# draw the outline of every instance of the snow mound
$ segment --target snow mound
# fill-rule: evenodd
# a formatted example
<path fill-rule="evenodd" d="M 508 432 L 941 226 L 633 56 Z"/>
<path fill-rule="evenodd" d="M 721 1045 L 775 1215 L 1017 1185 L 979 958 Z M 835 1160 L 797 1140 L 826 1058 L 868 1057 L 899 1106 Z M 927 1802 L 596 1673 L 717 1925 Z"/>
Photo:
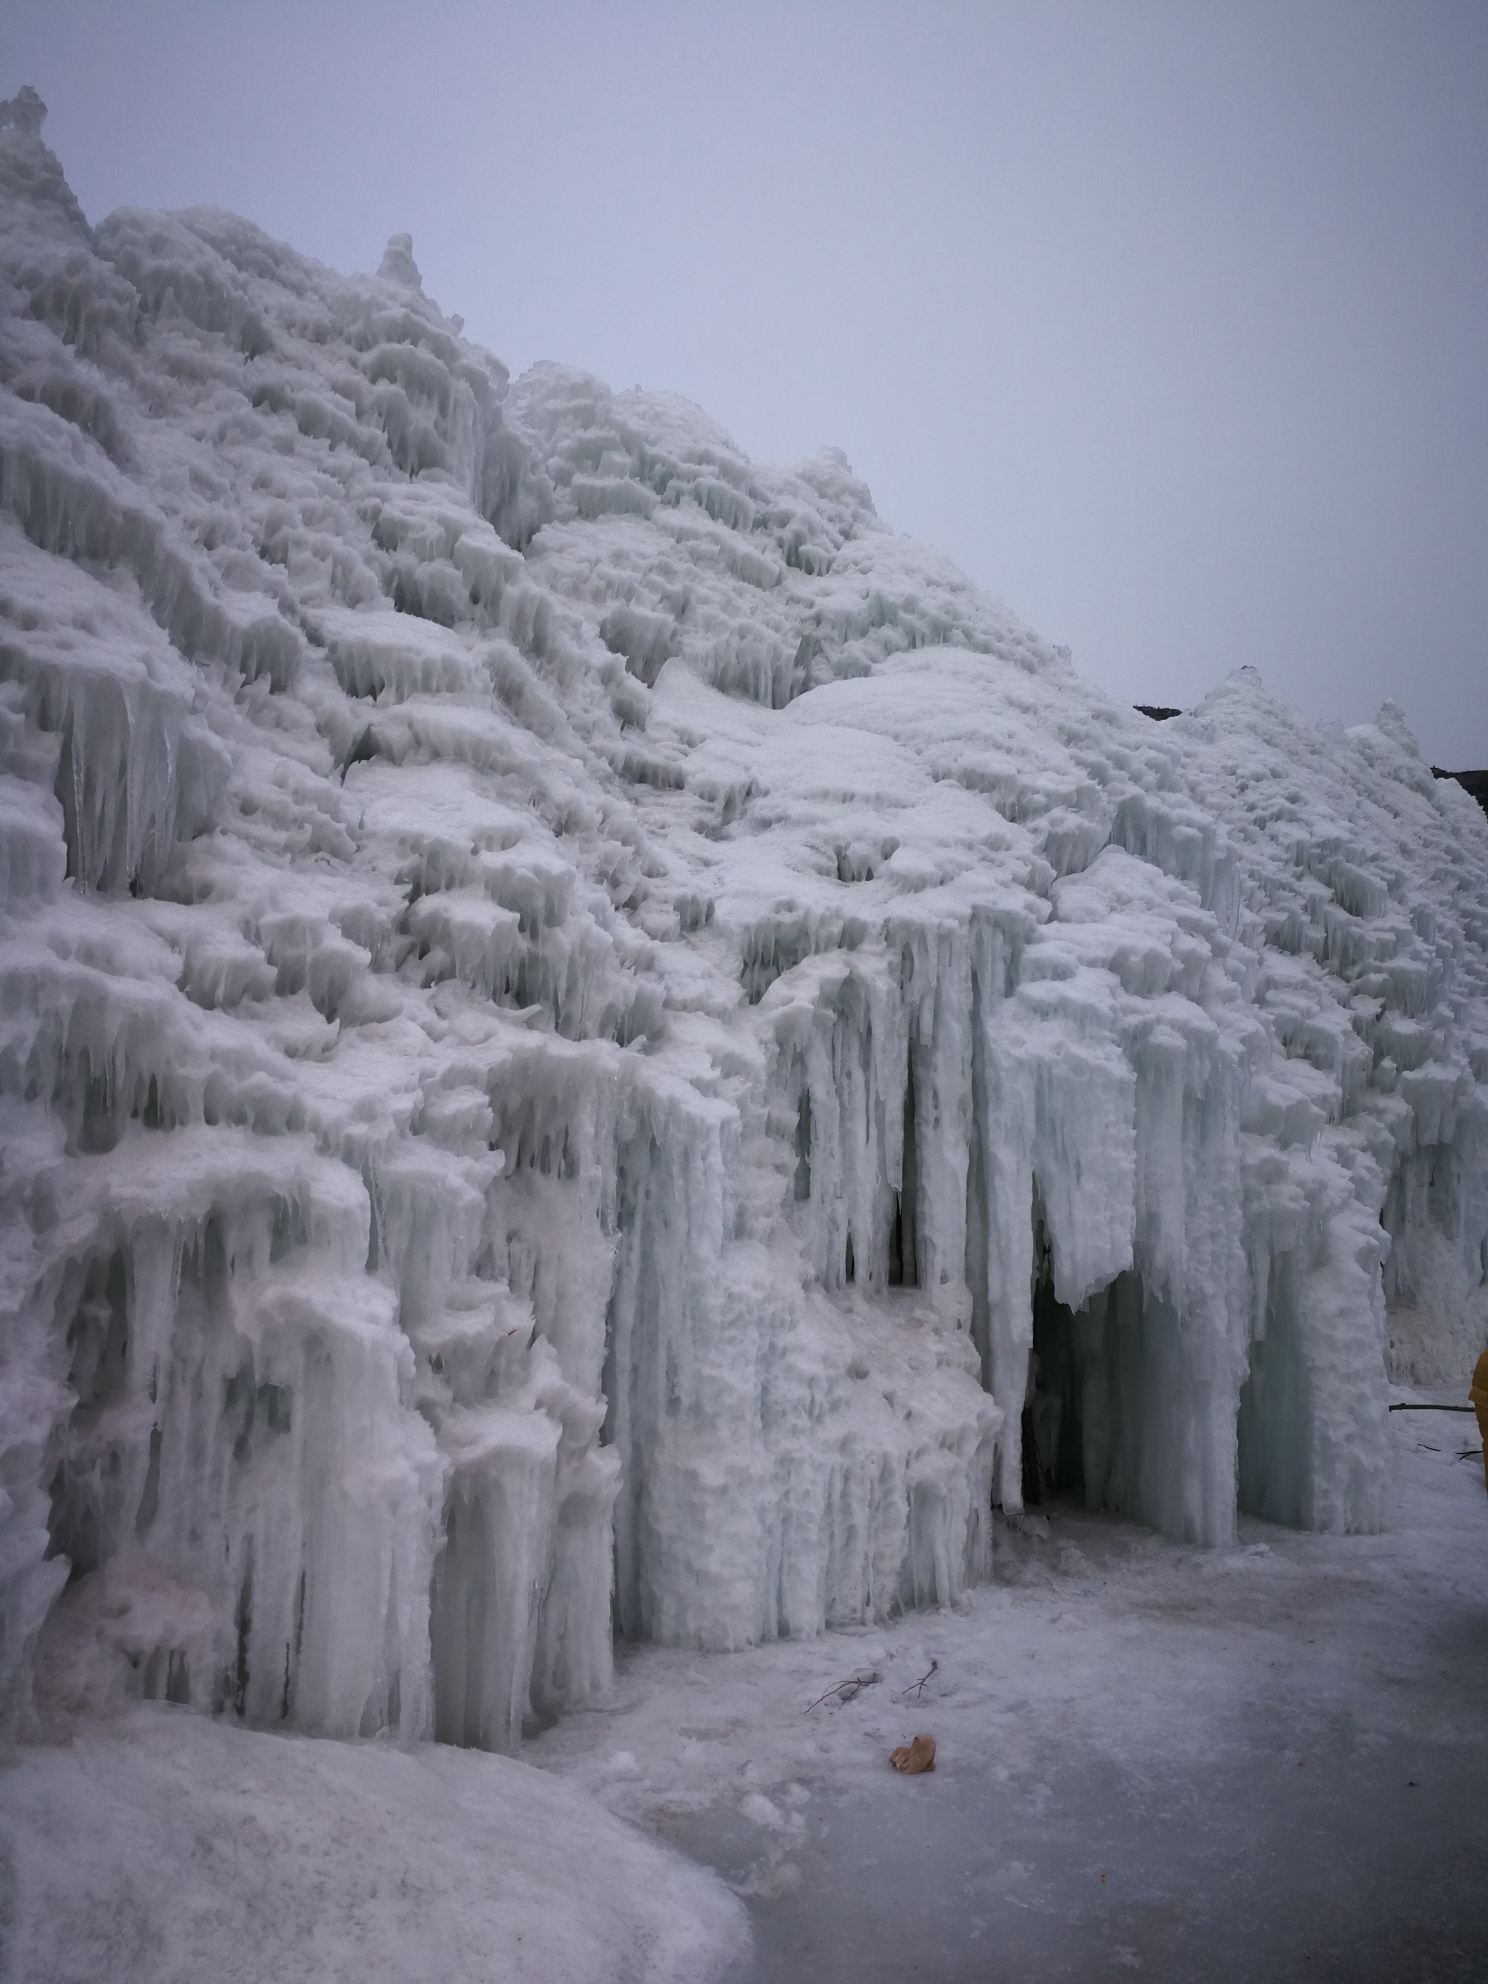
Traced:
<path fill-rule="evenodd" d="M 1488 823 L 1463 790 L 1432 778 L 1396 711 L 1348 734 L 1309 727 L 1245 670 L 1171 722 L 1117 706 L 935 554 L 889 531 L 839 452 L 782 472 L 752 464 L 698 408 L 543 365 L 516 383 L 424 294 L 409 238 L 394 235 L 377 276 L 341 278 L 223 212 L 119 213 L 90 230 L 24 96 L 0 118 L 0 1595 L 0 1696 L 10 1714 L 144 1696 L 315 1732 L 439 1737 L 494 1749 L 609 1685 L 612 1633 L 719 1649 L 956 1602 L 987 1571 L 991 1510 L 1064 1485 L 1190 1541 L 1232 1541 L 1238 1506 L 1304 1527 L 1376 1529 L 1389 1514 L 1386 1377 L 1452 1378 L 1488 1334 Z"/>
<path fill-rule="evenodd" d="M 5 1974 L 63 1984 L 166 1984 L 209 1977 L 223 1984 L 264 1984 L 310 1974 L 328 1984 L 402 1984 L 437 1977 L 520 1984 L 701 1983 L 726 1975 L 749 1950 L 744 1909 L 719 1880 L 652 1843 L 549 1774 L 500 1757 L 474 1757 L 443 1748 L 325 1743 L 256 1734 L 163 1708 L 138 1708 L 111 1728 L 95 1730 L 66 1747 L 29 1746 L 0 1779 L 0 1862 L 6 1869 Z"/>

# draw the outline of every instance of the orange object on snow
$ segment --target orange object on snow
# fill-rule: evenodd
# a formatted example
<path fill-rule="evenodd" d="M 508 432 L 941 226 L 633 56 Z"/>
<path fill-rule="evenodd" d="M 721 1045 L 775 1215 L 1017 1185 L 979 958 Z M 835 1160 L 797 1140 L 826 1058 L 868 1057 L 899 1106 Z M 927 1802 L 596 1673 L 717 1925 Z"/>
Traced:
<path fill-rule="evenodd" d="M 1485 1485 L 1488 1485 L 1488 1349 L 1485 1349 L 1478 1359 L 1473 1375 L 1469 1398 L 1474 1407 L 1484 1447 Z"/>
<path fill-rule="evenodd" d="M 890 1762 L 895 1769 L 906 1774 L 916 1774 L 934 1770 L 936 1747 L 934 1738 L 927 1734 L 917 1734 L 909 1745 L 896 1747 L 891 1753 Z"/>

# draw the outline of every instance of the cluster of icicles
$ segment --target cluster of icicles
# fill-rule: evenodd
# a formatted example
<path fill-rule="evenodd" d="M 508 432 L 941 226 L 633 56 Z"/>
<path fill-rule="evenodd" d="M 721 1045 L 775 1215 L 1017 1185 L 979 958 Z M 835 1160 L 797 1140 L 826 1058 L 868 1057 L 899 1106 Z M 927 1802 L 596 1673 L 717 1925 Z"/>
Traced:
<path fill-rule="evenodd" d="M 1388 1519 L 1387 1378 L 1454 1375 L 1488 1333 L 1488 826 L 1463 792 L 1433 782 L 1396 713 L 1347 735 L 1314 732 L 1242 673 L 1173 723 L 1117 707 L 935 555 L 887 531 L 840 454 L 783 473 L 754 466 L 695 407 L 542 366 L 516 384 L 427 299 L 402 236 L 375 277 L 340 278 L 221 212 L 83 220 L 25 92 L 0 111 L 0 1694 L 9 1720 L 135 1694 L 292 1726 L 514 1747 L 524 1725 L 604 1690 L 614 1634 L 720 1648 L 954 1602 L 989 1570 L 994 1509 L 1069 1488 L 1175 1536 L 1224 1546 L 1242 1509 L 1294 1524 L 1368 1530 Z"/>

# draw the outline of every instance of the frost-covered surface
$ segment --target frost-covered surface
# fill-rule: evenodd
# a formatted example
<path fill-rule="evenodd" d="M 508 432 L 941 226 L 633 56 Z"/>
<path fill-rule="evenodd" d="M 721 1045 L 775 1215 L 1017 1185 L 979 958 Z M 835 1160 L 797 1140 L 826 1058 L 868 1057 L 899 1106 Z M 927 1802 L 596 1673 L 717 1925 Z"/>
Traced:
<path fill-rule="evenodd" d="M 650 1841 L 553 1776 L 506 1758 L 468 1756 L 446 1748 L 319 1742 L 251 1732 L 157 1704 L 88 1730 L 66 1746 L 30 1745 L 0 1775 L 0 1865 L 7 1901 L 0 1923 L 0 1975 L 13 1984 L 198 1984 L 275 1984 L 306 1976 L 332 1984 L 410 1984 L 433 1978 L 502 1984 L 704 1984 L 731 1971 L 749 1946 L 743 1908 L 717 1879 Z"/>
<path fill-rule="evenodd" d="M 340 278 L 221 212 L 83 220 L 24 95 L 0 123 L 0 1135 L 0 1692 L 23 1714 L 35 1670 L 60 1701 L 153 1696 L 320 1732 L 438 1735 L 491 1748 L 607 1686 L 613 1634 L 719 1649 L 956 1601 L 986 1573 L 991 1499 L 1017 1512 L 1027 1469 L 1189 1541 L 1230 1542 L 1238 1507 L 1317 1529 L 1370 1530 L 1387 1520 L 1386 1376 L 1454 1376 L 1488 1335 L 1488 822 L 1460 787 L 1431 779 L 1397 713 L 1348 734 L 1312 730 L 1245 672 L 1173 723 L 1117 707 L 935 555 L 888 531 L 838 454 L 781 473 L 753 465 L 693 406 L 541 366 L 516 384 L 425 297 L 404 236 L 374 277 Z"/>
<path fill-rule="evenodd" d="M 749 1898 L 759 1984 L 901 1984 L 905 1978 L 1202 1979 L 1228 1984 L 1317 1976 L 1357 1984 L 1478 1984 L 1488 1949 L 1488 1799 L 1488 1637 L 1482 1630 L 1488 1502 L 1473 1418 L 1408 1409 L 1390 1417 L 1398 1496 L 1391 1532 L 1366 1538 L 1307 1534 L 1242 1517 L 1236 1550 L 1188 1548 L 1065 1500 L 999 1539 L 994 1577 L 959 1610 L 703 1662 L 675 1648 L 628 1648 L 604 1707 L 562 1719 L 526 1752 L 615 1811 L 716 1866 Z M 919 1730 L 936 1736 L 936 1773 L 908 1780 L 888 1767 L 889 1750 Z M 830 1684 L 875 1673 L 879 1679 L 843 1701 Z"/>

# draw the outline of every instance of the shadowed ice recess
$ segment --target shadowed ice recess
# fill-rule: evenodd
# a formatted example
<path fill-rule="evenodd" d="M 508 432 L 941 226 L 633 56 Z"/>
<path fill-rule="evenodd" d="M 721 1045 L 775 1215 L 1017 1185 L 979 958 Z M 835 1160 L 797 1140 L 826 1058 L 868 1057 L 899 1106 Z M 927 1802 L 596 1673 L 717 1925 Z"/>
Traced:
<path fill-rule="evenodd" d="M 787 473 L 751 463 L 691 404 L 541 365 L 516 383 L 423 294 L 409 239 L 395 236 L 377 276 L 341 278 L 221 211 L 83 219 L 25 92 L 0 113 L 0 1697 L 7 1721 L 137 1696 L 319 1733 L 427 1735 L 495 1750 L 609 1685 L 614 1637 L 725 1649 L 956 1603 L 988 1571 L 991 1510 L 1065 1487 L 1184 1541 L 1229 1546 L 1240 1510 L 1308 1529 L 1368 1532 L 1390 1521 L 1387 1381 L 1457 1382 L 1488 1335 L 1488 825 L 1465 790 L 1431 776 L 1397 710 L 1351 732 L 1313 728 L 1244 670 L 1169 722 L 1115 704 L 937 555 L 886 529 L 844 457 L 828 450 Z"/>

